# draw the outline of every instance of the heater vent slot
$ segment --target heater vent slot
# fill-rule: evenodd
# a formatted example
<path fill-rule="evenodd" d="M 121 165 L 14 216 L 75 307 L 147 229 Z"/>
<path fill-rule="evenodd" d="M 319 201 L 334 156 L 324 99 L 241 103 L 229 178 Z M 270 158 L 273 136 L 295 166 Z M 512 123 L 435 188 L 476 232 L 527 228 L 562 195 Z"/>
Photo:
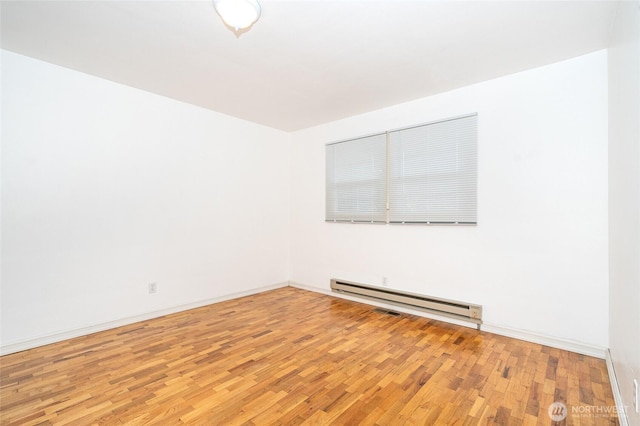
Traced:
<path fill-rule="evenodd" d="M 397 317 L 402 315 L 398 312 L 381 308 L 377 308 L 372 311 L 374 312 L 386 315 L 393 316 Z"/>

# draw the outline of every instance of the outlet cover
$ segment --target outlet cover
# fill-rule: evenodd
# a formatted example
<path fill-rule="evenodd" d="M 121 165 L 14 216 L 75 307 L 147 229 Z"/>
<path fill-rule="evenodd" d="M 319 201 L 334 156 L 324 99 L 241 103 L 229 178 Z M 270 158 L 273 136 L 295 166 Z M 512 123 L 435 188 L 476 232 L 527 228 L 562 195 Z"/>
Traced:
<path fill-rule="evenodd" d="M 157 289 L 157 286 L 155 282 L 148 284 L 148 292 L 149 294 L 153 294 L 156 293 Z"/>

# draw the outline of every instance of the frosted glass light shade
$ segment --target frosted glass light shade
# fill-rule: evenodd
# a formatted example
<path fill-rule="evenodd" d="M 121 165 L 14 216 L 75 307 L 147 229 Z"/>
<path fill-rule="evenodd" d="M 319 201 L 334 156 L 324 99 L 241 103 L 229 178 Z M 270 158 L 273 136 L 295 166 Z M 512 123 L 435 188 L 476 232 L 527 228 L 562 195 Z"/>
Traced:
<path fill-rule="evenodd" d="M 257 0 L 214 0 L 214 5 L 217 12 L 225 23 L 236 30 L 248 28 L 257 21 L 261 13 L 261 7 Z"/>

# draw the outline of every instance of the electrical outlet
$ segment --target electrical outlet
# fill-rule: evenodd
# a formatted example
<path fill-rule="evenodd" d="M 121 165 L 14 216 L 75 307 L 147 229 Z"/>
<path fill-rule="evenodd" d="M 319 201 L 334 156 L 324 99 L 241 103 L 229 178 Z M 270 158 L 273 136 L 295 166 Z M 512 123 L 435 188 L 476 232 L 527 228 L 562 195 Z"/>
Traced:
<path fill-rule="evenodd" d="M 148 284 L 148 292 L 149 294 L 153 294 L 157 292 L 157 284 L 154 282 Z"/>
<path fill-rule="evenodd" d="M 382 279 L 382 286 L 388 286 L 388 278 L 385 276 L 383 276 Z"/>
<path fill-rule="evenodd" d="M 633 397 L 632 399 L 636 414 L 640 412 L 640 404 L 639 397 L 640 399 L 639 390 L 639 384 L 638 379 L 634 379 L 633 384 Z"/>

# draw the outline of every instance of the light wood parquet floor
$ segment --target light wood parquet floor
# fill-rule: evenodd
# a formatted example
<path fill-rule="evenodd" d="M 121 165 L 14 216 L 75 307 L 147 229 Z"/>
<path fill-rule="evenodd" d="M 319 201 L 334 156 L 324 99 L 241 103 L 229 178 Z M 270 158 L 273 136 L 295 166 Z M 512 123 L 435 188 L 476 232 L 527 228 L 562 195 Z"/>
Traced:
<path fill-rule="evenodd" d="M 201 425 L 290 425 L 294 424 L 337 425 L 424 425 L 617 424 L 616 416 L 585 414 L 586 407 L 608 407 L 615 406 L 604 360 L 410 315 L 392 316 L 377 312 L 370 306 L 298 289 L 287 287 L 0 357 L 0 424 L 148 425 L 196 424 Z M 568 406 L 568 417 L 560 423 L 552 423 L 547 408 L 556 400 Z M 580 407 L 581 415 L 572 412 L 572 407 Z"/>

